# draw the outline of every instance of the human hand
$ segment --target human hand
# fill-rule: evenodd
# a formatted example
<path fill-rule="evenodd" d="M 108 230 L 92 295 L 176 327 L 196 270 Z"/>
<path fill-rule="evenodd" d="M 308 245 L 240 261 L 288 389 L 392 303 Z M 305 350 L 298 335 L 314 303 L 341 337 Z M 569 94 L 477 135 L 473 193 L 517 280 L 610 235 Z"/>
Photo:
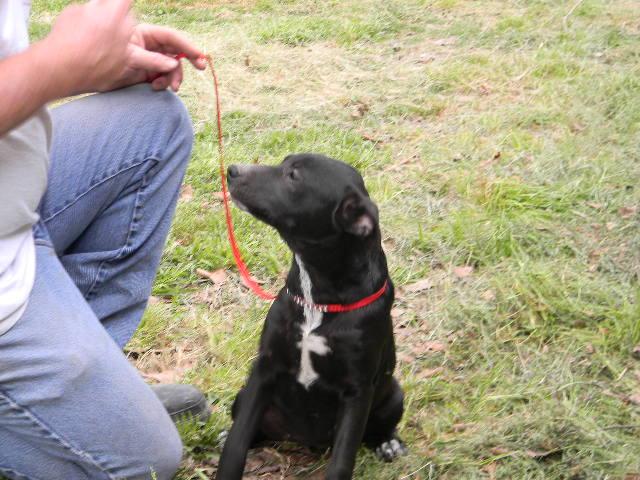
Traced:
<path fill-rule="evenodd" d="M 72 5 L 64 9 L 57 19 L 51 32 L 37 47 L 43 64 L 49 67 L 47 71 L 52 77 L 50 81 L 53 98 L 88 92 L 107 90 L 121 78 L 125 70 L 129 56 L 129 44 L 134 31 L 135 22 L 130 12 L 131 0 L 93 0 L 81 5 Z M 167 68 L 175 68 L 175 60 L 167 58 Z"/>
<path fill-rule="evenodd" d="M 174 67 L 168 63 L 167 59 L 172 59 L 178 54 L 182 54 L 191 62 L 193 66 L 201 70 L 207 67 L 203 53 L 181 33 L 169 28 L 145 24 L 140 24 L 135 27 L 129 46 L 129 57 L 127 66 L 119 86 L 129 85 L 146 81 L 150 81 L 154 89 L 159 90 L 169 87 L 177 93 L 183 78 L 182 64 L 178 61 Z"/>
<path fill-rule="evenodd" d="M 180 33 L 168 28 L 149 25 L 136 25 L 130 10 L 132 0 L 93 0 L 88 3 L 67 7 L 57 19 L 50 35 L 39 44 L 40 57 L 46 70 L 52 74 L 50 97 L 55 98 L 76 94 L 99 91 L 106 91 L 152 80 L 153 89 L 164 89 L 170 86 L 175 92 L 179 89 L 182 79 L 182 66 L 173 56 L 183 52 L 196 68 L 204 69 L 206 64 L 202 53 Z"/>

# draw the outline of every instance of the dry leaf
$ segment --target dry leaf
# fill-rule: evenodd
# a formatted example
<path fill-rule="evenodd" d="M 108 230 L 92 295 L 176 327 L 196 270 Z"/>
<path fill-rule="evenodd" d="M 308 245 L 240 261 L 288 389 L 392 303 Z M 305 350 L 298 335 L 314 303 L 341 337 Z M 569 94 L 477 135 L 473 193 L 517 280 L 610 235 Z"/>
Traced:
<path fill-rule="evenodd" d="M 489 158 L 480 163 L 479 167 L 484 170 L 488 168 L 495 162 L 496 158 L 492 157 L 490 158 Z"/>
<path fill-rule="evenodd" d="M 465 278 L 471 275 L 472 274 L 474 269 L 473 266 L 462 266 L 458 267 L 455 267 L 453 270 L 454 275 L 458 278 Z"/>
<path fill-rule="evenodd" d="M 628 399 L 629 402 L 635 405 L 640 405 L 640 393 L 636 393 L 629 396 Z"/>
<path fill-rule="evenodd" d="M 186 370 L 185 366 L 172 369 L 167 369 L 162 371 L 156 372 L 143 372 L 142 375 L 145 378 L 153 380 L 161 384 L 170 384 L 179 383 L 182 377 Z"/>
<path fill-rule="evenodd" d="M 192 186 L 188 184 L 184 184 L 181 189 L 180 197 L 180 201 L 184 202 L 188 202 L 192 200 L 193 198 L 193 188 Z"/>
<path fill-rule="evenodd" d="M 446 351 L 447 347 L 448 346 L 444 343 L 439 341 L 427 341 L 422 343 L 422 345 L 425 350 L 429 351 L 442 352 Z"/>
<path fill-rule="evenodd" d="M 151 295 L 151 296 L 148 297 L 148 304 L 151 305 L 161 304 L 162 303 L 162 299 L 159 297 Z"/>
<path fill-rule="evenodd" d="M 201 289 L 199 289 L 194 293 L 192 301 L 197 304 L 207 304 L 211 305 L 219 301 L 220 285 L 212 285 L 210 284 Z"/>
<path fill-rule="evenodd" d="M 324 480 L 325 478 L 326 473 L 324 468 L 321 468 L 310 475 L 303 477 L 307 480 Z"/>
<path fill-rule="evenodd" d="M 265 460 L 258 455 L 248 455 L 245 465 L 245 471 L 244 469 L 245 474 L 252 473 L 256 472 L 265 465 Z"/>
<path fill-rule="evenodd" d="M 475 424 L 473 423 L 457 423 L 452 425 L 452 428 L 454 432 L 462 432 L 470 428 L 475 426 Z"/>
<path fill-rule="evenodd" d="M 369 105 L 362 103 L 360 103 L 351 108 L 351 117 L 354 119 L 362 118 L 369 110 L 370 109 Z"/>
<path fill-rule="evenodd" d="M 436 57 L 432 55 L 425 53 L 419 55 L 418 59 L 418 63 L 420 63 L 424 64 L 429 63 L 435 61 Z"/>
<path fill-rule="evenodd" d="M 260 476 L 264 476 L 265 474 L 279 472 L 283 469 L 283 465 L 268 465 L 259 469 L 256 473 L 256 475 Z"/>
<path fill-rule="evenodd" d="M 615 398 L 625 403 L 629 403 L 629 399 L 626 395 L 617 393 L 612 391 L 608 389 L 606 389 L 602 391 L 603 394 L 610 397 Z"/>
<path fill-rule="evenodd" d="M 493 462 L 483 467 L 482 470 L 486 472 L 489 476 L 489 480 L 495 480 L 496 478 L 497 463 Z"/>
<path fill-rule="evenodd" d="M 425 369 L 420 372 L 418 376 L 419 379 L 425 379 L 430 378 L 436 376 L 440 374 L 444 371 L 443 367 L 439 366 L 431 369 Z"/>
<path fill-rule="evenodd" d="M 397 359 L 399 363 L 412 364 L 415 360 L 415 356 L 407 352 L 402 351 L 404 352 L 399 352 L 397 355 Z"/>
<path fill-rule="evenodd" d="M 432 280 L 426 278 L 406 286 L 404 288 L 405 292 L 415 293 L 426 290 L 431 289 L 433 286 Z"/>
<path fill-rule="evenodd" d="M 500 455 L 505 455 L 509 453 L 509 451 L 508 449 L 504 447 L 497 446 L 491 448 L 490 451 L 492 454 L 497 456 Z"/>
<path fill-rule="evenodd" d="M 214 192 L 213 195 L 214 198 L 220 201 L 224 200 L 224 195 L 222 191 L 218 191 L 220 192 Z M 227 199 L 231 198 L 230 197 L 230 195 L 228 191 L 227 193 Z"/>
<path fill-rule="evenodd" d="M 485 84 L 481 84 L 478 88 L 479 94 L 482 95 L 489 95 L 491 92 L 491 88 L 489 85 Z"/>
<path fill-rule="evenodd" d="M 624 206 L 620 208 L 619 207 L 618 213 L 620 217 L 626 219 L 630 218 L 636 214 L 638 210 L 639 209 L 635 206 Z"/>
<path fill-rule="evenodd" d="M 628 473 L 624 475 L 624 480 L 640 480 L 640 473 Z"/>
<path fill-rule="evenodd" d="M 364 132 L 361 136 L 363 140 L 378 144 L 382 144 L 383 142 L 384 141 L 380 139 L 375 137 L 372 135 L 365 133 Z"/>
<path fill-rule="evenodd" d="M 603 206 L 604 205 L 600 203 L 588 202 L 586 205 L 594 209 L 598 210 L 602 208 Z"/>
<path fill-rule="evenodd" d="M 485 300 L 486 301 L 491 301 L 495 300 L 496 296 L 494 291 L 492 290 L 487 290 L 481 294 L 481 298 Z"/>
<path fill-rule="evenodd" d="M 193 352 L 189 345 L 181 344 L 174 348 L 155 351 L 155 355 L 140 357 L 144 362 L 136 362 L 136 366 L 142 373 L 143 377 L 162 383 L 179 383 L 185 372 L 192 368 L 195 363 Z"/>
<path fill-rule="evenodd" d="M 457 43 L 458 39 L 458 37 L 452 36 L 450 37 L 442 38 L 433 40 L 433 44 L 434 43 L 441 46 L 453 45 Z"/>
<path fill-rule="evenodd" d="M 531 458 L 538 459 L 542 459 L 551 455 L 559 451 L 558 449 L 554 449 L 556 450 L 540 451 L 530 450 L 526 450 L 525 454 Z"/>
<path fill-rule="evenodd" d="M 219 286 L 225 282 L 226 278 L 226 273 L 224 269 L 219 269 L 212 272 L 197 268 L 196 273 L 201 277 L 209 279 L 214 285 Z"/>
<path fill-rule="evenodd" d="M 404 310 L 396 307 L 393 307 L 390 313 L 392 318 L 395 319 L 397 319 L 404 314 Z"/>

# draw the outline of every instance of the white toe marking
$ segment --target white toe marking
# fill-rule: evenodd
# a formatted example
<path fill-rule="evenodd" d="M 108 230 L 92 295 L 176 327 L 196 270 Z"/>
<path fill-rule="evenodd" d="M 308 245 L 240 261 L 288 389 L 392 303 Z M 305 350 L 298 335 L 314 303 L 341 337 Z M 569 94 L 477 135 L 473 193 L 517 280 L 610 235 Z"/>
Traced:
<path fill-rule="evenodd" d="M 308 389 L 313 382 L 317 380 L 318 376 L 313 367 L 311 359 L 311 352 L 323 356 L 331 351 L 326 342 L 326 338 L 312 333 L 317 328 L 322 324 L 323 312 L 313 309 L 309 305 L 303 306 L 304 312 L 304 322 L 301 327 L 302 337 L 298 345 L 301 350 L 300 370 L 297 378 L 300 383 Z M 311 292 L 311 281 L 308 273 L 300 257 L 296 254 L 295 258 L 300 271 L 300 282 L 304 300 L 309 304 L 314 304 Z"/>
<path fill-rule="evenodd" d="M 376 454 L 381 458 L 390 460 L 400 456 L 406 455 L 407 451 L 400 441 L 394 438 L 389 441 L 383 443 L 376 448 Z"/>
<path fill-rule="evenodd" d="M 219 434 L 217 438 L 218 442 L 218 445 L 220 449 L 223 449 L 224 446 L 228 437 L 229 433 L 226 429 Z"/>

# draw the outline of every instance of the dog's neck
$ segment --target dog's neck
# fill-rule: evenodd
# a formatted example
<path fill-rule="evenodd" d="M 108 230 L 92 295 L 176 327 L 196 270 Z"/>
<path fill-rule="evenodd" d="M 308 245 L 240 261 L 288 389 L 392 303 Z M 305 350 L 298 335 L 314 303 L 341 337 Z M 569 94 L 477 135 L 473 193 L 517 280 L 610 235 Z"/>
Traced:
<path fill-rule="evenodd" d="M 319 303 L 334 303 L 343 301 L 349 302 L 368 295 L 379 288 L 388 275 L 386 260 L 381 245 L 379 229 L 367 238 L 361 238 L 353 236 L 345 236 L 336 242 L 331 242 L 326 245 L 309 245 L 302 242 L 289 242 L 295 256 L 286 285 L 297 294 L 304 294 L 300 280 L 300 274 L 304 273 L 308 277 L 314 292 L 314 302 Z M 301 263 L 305 271 L 301 272 Z"/>

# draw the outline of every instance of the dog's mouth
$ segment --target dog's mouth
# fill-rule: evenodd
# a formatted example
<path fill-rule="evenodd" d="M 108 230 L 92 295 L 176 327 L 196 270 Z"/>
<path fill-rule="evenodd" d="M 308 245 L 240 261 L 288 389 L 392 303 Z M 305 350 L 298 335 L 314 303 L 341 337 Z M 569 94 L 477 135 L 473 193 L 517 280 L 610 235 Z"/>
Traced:
<path fill-rule="evenodd" d="M 242 211 L 249 213 L 251 213 L 248 207 L 234 196 L 232 192 L 230 195 L 230 196 L 234 204 Z"/>
<path fill-rule="evenodd" d="M 266 208 L 255 206 L 250 207 L 242 201 L 237 198 L 233 193 L 230 193 L 230 197 L 235 205 L 238 209 L 251 215 L 257 219 L 261 221 L 270 225 L 274 226 L 271 221 L 271 217 L 268 212 Z"/>

